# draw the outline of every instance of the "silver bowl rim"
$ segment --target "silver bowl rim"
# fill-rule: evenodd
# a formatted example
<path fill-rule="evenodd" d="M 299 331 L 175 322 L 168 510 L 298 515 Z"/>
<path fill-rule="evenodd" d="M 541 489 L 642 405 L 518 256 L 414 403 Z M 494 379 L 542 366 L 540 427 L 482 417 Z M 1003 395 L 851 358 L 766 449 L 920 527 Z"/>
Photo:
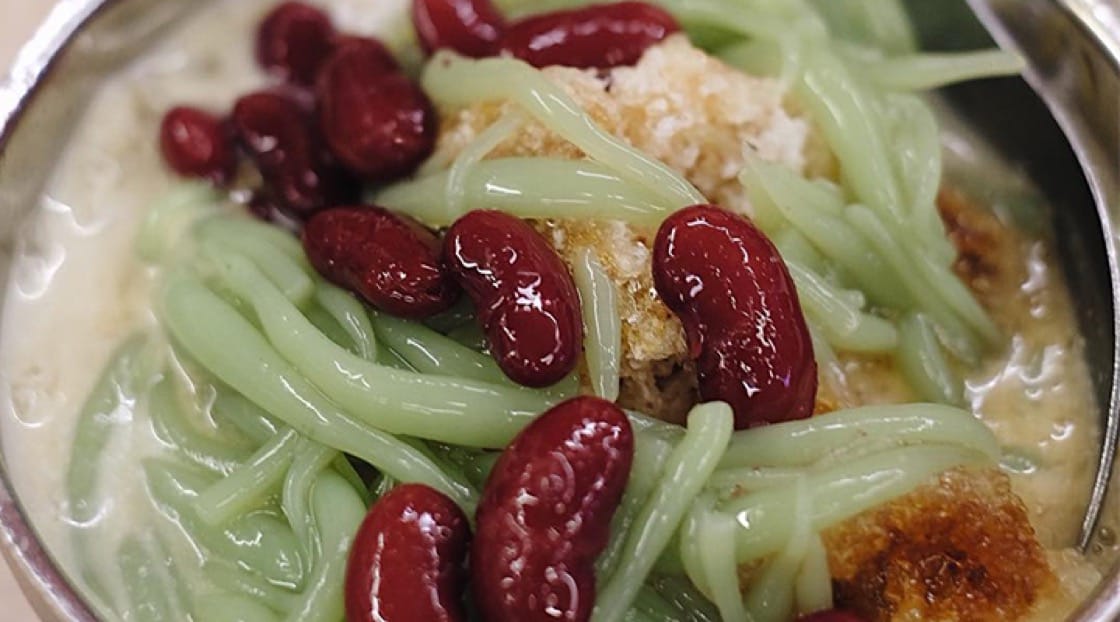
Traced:
<path fill-rule="evenodd" d="M 53 69 L 88 24 L 103 12 L 123 0 L 59 0 L 28 42 L 20 49 L 10 70 L 0 81 L 0 158 L 4 155 L 11 137 L 26 112 L 49 79 Z M 52 620 L 96 621 L 96 617 L 42 545 L 15 494 L 0 448 L 0 552 L 13 570 L 16 580 L 38 614 Z M 1079 25 L 1088 39 L 1102 51 L 1116 69 L 1120 71 L 1120 36 L 1109 31 L 1102 22 L 1089 18 L 1085 4 L 1094 0 L 1061 0 L 1054 3 Z M 1117 566 L 1083 605 L 1076 620 L 1109 619 L 1120 611 L 1120 566 Z"/>
<path fill-rule="evenodd" d="M 17 498 L 0 447 L 0 552 L 7 561 L 17 582 L 36 613 L 47 620 L 96 622 L 97 618 L 46 550 Z M 119 0 L 61 0 L 52 9 L 29 41 L 20 49 L 10 70 L 0 83 L 0 158 L 4 155 L 15 129 L 48 80 L 53 69 L 87 24 Z"/>

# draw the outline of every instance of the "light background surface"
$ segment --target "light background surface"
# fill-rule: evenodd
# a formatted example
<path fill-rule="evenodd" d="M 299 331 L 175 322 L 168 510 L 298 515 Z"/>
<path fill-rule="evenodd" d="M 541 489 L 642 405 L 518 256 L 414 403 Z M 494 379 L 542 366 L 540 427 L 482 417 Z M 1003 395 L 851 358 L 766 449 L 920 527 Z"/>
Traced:
<path fill-rule="evenodd" d="M 0 71 L 6 74 L 19 49 L 32 34 L 54 4 L 54 0 L 0 0 Z M 7 565 L 0 561 L 0 622 L 32 622 L 38 619 L 32 611 L 15 582 Z"/>

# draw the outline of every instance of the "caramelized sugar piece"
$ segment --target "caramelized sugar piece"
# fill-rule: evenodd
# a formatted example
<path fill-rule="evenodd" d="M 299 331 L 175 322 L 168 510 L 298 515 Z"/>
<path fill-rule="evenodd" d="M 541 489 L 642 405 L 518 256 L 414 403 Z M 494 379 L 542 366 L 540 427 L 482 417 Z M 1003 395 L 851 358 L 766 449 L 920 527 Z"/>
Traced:
<path fill-rule="evenodd" d="M 1058 585 L 1021 502 L 1012 492 L 1007 476 L 997 470 L 959 469 L 943 473 L 938 479 L 890 503 L 853 518 L 824 533 L 838 606 L 860 613 L 869 621 L 925 620 L 970 622 L 1020 619 L 1030 614 L 1040 602 L 1058 594 Z"/>

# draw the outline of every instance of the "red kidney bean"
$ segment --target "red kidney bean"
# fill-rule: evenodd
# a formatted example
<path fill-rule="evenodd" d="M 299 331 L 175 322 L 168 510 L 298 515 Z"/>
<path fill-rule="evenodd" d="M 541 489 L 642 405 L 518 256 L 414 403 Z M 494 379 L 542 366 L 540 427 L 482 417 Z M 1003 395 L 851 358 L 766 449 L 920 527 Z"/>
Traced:
<path fill-rule="evenodd" d="M 493 55 L 497 50 L 497 44 L 504 27 L 504 21 L 500 13 L 489 0 L 413 0 L 412 12 L 413 24 L 423 49 L 429 53 L 441 48 L 449 48 L 465 56 L 479 58 Z"/>
<path fill-rule="evenodd" d="M 833 609 L 817 612 L 799 617 L 797 622 L 864 622 L 863 618 L 851 613 Z"/>
<path fill-rule="evenodd" d="M 433 151 L 436 137 L 436 117 L 432 105 L 421 89 L 402 74 L 386 71 L 384 57 L 371 46 L 352 43 L 341 46 L 322 68 L 318 88 L 321 128 L 331 150 L 344 167 L 372 181 L 386 181 L 409 174 Z"/>
<path fill-rule="evenodd" d="M 697 360 L 701 399 L 727 401 L 734 409 L 737 429 L 811 417 L 817 386 L 817 369 L 809 334 L 792 279 L 772 242 L 746 219 L 714 206 L 700 205 L 680 210 L 665 221 L 659 230 L 654 245 L 653 274 L 657 291 L 668 307 L 680 317 L 686 331 L 692 356 Z"/>
<path fill-rule="evenodd" d="M 305 217 L 328 206 L 351 200 L 355 192 L 355 185 L 346 175 L 324 159 L 325 149 L 316 133 L 311 117 L 301 104 L 292 98 L 275 92 L 259 92 L 242 97 L 235 105 L 230 121 L 241 144 L 256 163 L 266 184 L 266 192 L 275 203 L 296 215 Z"/>
<path fill-rule="evenodd" d="M 232 178 L 236 168 L 236 159 L 229 128 L 218 118 L 204 111 L 189 107 L 176 107 L 169 111 L 162 120 L 160 132 L 160 148 L 166 163 L 177 173 L 184 176 L 203 178 L 218 184 L 224 184 Z"/>
<path fill-rule="evenodd" d="M 466 574 L 464 567 L 470 539 L 468 519 L 452 500 L 427 486 L 412 484 L 395 487 L 374 505 L 360 527 L 351 550 L 345 582 L 346 618 L 348 622 L 465 622 L 467 618 L 463 602 Z"/>
<path fill-rule="evenodd" d="M 289 1 L 279 5 L 269 13 L 261 23 L 257 33 L 256 52 L 258 63 L 266 69 L 287 80 L 305 85 L 313 84 L 320 67 L 332 50 L 335 30 L 328 15 L 318 8 L 299 2 Z"/>
<path fill-rule="evenodd" d="M 376 206 L 362 207 L 338 207 L 321 212 L 307 221 L 302 234 L 303 244 L 310 262 L 327 279 L 358 294 L 375 307 L 396 316 L 415 318 L 428 317 L 448 308 L 458 299 L 459 289 L 441 265 L 441 244 L 434 234 L 413 220 Z"/>
<path fill-rule="evenodd" d="M 341 35 L 335 38 L 334 46 L 331 56 L 345 55 L 353 62 L 356 57 L 358 62 L 364 62 L 384 74 L 400 72 L 400 65 L 390 51 L 380 40 L 370 37 L 350 35 Z"/>
<path fill-rule="evenodd" d="M 464 216 L 451 227 L 444 239 L 444 254 L 450 270 L 475 304 L 481 325 L 488 338 L 490 349 L 504 373 L 519 384 L 532 387 L 549 386 L 561 380 L 575 368 L 582 348 L 583 332 L 578 293 L 568 268 L 547 241 L 529 225 L 520 219 L 498 211 L 474 211 Z"/>
<path fill-rule="evenodd" d="M 555 406 L 524 429 L 500 457 L 486 483 L 477 514 L 477 534 L 471 549 L 471 588 L 482 619 L 527 622 L 564 620 L 573 622 L 588 621 L 595 601 L 594 562 L 608 543 L 610 521 L 620 501 L 630 473 L 634 449 L 633 431 L 625 415 L 616 405 L 595 397 L 579 397 Z"/>
<path fill-rule="evenodd" d="M 268 193 L 261 191 L 256 191 L 245 205 L 250 214 L 263 221 L 281 228 L 291 233 L 298 235 L 303 227 L 303 222 L 289 214 L 286 210 L 276 204 Z"/>
<path fill-rule="evenodd" d="M 530 17 L 508 26 L 501 40 L 501 49 L 537 67 L 560 65 L 583 68 L 604 68 L 635 64 L 648 48 L 680 30 L 680 26 L 672 15 L 660 8 L 643 2 L 621 2 L 612 4 L 593 5 L 572 10 L 554 12 Z"/>

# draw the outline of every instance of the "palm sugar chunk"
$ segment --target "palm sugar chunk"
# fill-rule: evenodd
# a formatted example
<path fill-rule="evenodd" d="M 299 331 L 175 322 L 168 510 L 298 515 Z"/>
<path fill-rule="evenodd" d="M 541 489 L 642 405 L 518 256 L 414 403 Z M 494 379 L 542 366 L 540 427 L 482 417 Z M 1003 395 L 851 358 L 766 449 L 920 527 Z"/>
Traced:
<path fill-rule="evenodd" d="M 1027 619 L 1048 600 L 1061 596 L 1059 586 L 1030 524 L 1023 503 L 1013 494 L 1007 476 L 995 469 L 979 470 L 961 468 L 941 474 L 937 479 L 892 502 L 866 512 L 835 527 L 824 533 L 838 606 L 855 611 L 871 622 L 914 620 L 971 622 Z"/>

